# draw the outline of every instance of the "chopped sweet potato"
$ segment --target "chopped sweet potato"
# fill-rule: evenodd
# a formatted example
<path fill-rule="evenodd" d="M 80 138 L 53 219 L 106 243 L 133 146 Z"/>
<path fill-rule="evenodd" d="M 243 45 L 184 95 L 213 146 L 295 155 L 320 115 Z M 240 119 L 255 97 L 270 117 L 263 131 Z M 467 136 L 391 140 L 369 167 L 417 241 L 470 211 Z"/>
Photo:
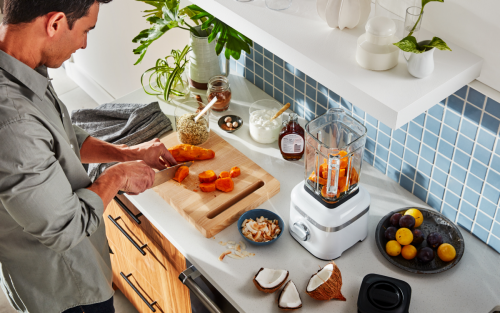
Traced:
<path fill-rule="evenodd" d="M 314 170 L 310 176 L 309 175 L 309 180 L 314 181 L 312 182 L 316 182 L 316 179 L 318 179 L 317 175 L 316 177 Z M 319 177 L 319 184 L 324 185 L 328 184 L 327 183 L 327 180 L 321 177 Z"/>
<path fill-rule="evenodd" d="M 222 171 L 219 176 L 219 178 L 226 178 L 231 177 L 230 173 L 226 171 Z"/>
<path fill-rule="evenodd" d="M 209 183 L 201 183 L 199 186 L 200 190 L 204 192 L 211 192 L 216 190 L 216 187 L 215 182 L 211 182 Z"/>
<path fill-rule="evenodd" d="M 215 157 L 215 152 L 212 150 L 186 144 L 181 144 L 168 148 L 169 151 L 177 162 L 181 162 L 199 160 L 204 160 L 211 159 Z"/>
<path fill-rule="evenodd" d="M 230 172 L 231 178 L 234 178 L 240 176 L 241 172 L 240 168 L 238 167 L 232 167 Z"/>
<path fill-rule="evenodd" d="M 208 170 L 206 171 L 201 173 L 198 175 L 200 183 L 211 183 L 216 181 L 217 177 L 217 176 L 213 170 Z"/>
<path fill-rule="evenodd" d="M 180 183 L 188 176 L 189 172 L 189 167 L 185 166 L 180 166 L 176 172 L 174 177 L 173 179 Z"/>
<path fill-rule="evenodd" d="M 359 180 L 359 176 L 355 168 L 352 168 L 350 175 L 350 185 L 355 185 Z"/>
<path fill-rule="evenodd" d="M 215 185 L 218 190 L 225 192 L 229 192 L 233 190 L 234 188 L 234 183 L 230 177 L 225 177 L 227 178 L 220 178 L 216 180 Z"/>

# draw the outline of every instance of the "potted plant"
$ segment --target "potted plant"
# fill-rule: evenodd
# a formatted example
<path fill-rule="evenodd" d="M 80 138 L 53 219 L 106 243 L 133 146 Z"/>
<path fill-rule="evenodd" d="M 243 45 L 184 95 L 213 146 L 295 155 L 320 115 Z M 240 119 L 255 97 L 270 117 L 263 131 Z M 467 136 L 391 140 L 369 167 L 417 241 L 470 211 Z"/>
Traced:
<path fill-rule="evenodd" d="M 182 51 L 173 49 L 170 55 L 162 59 L 158 59 L 155 66 L 145 71 L 141 77 L 141 83 L 145 92 L 150 95 L 163 95 L 165 101 L 169 101 L 170 96 L 185 97 L 188 91 L 188 83 L 184 78 L 185 74 L 184 73 L 186 65 L 188 64 L 187 55 L 191 50 L 191 46 L 187 45 Z M 144 79 L 148 74 L 147 83 L 149 90 L 146 88 Z M 168 64 L 171 57 L 172 59 L 172 65 Z"/>
<path fill-rule="evenodd" d="M 412 53 L 407 61 L 408 70 L 410 74 L 418 78 L 423 78 L 429 76 L 434 69 L 433 53 L 435 49 L 452 51 L 443 40 L 438 37 L 433 37 L 432 40 L 426 40 L 418 42 L 416 38 L 413 35 L 415 30 L 420 22 L 423 15 L 425 5 L 430 2 L 435 1 L 440 2 L 444 2 L 444 0 L 422 0 L 422 4 L 419 17 L 407 36 L 398 42 L 393 44 L 403 51 Z"/>
<path fill-rule="evenodd" d="M 226 76 L 230 70 L 227 66 L 229 58 L 239 59 L 242 51 L 250 52 L 251 40 L 231 27 L 224 23 L 208 12 L 196 5 L 191 5 L 179 10 L 179 0 L 135 0 L 146 3 L 154 7 L 153 9 L 145 11 L 147 20 L 151 25 L 151 27 L 140 32 L 133 40 L 134 43 L 139 43 L 140 45 L 132 51 L 140 57 L 135 64 L 140 63 L 146 53 L 149 46 L 171 29 L 176 28 L 184 29 L 190 31 L 191 35 L 190 43 L 192 47 L 192 51 L 190 55 L 190 84 L 197 88 L 207 89 L 206 85 L 211 77 L 221 74 L 217 57 L 225 47 L 226 67 Z M 190 25 L 187 21 L 188 19 L 195 23 L 195 26 Z"/>

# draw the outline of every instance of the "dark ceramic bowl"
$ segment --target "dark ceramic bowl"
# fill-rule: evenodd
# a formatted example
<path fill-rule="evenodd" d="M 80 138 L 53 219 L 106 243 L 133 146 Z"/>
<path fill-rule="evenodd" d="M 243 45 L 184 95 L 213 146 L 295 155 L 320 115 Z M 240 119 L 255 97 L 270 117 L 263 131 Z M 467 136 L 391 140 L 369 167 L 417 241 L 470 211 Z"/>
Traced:
<path fill-rule="evenodd" d="M 254 245 L 262 246 L 269 245 L 275 242 L 280 238 L 284 231 L 284 223 L 281 217 L 275 213 L 271 211 L 264 209 L 255 209 L 248 211 L 241 215 L 237 223 L 238 230 L 241 236 L 248 242 Z M 262 216 L 270 220 L 278 220 L 279 228 L 280 226 L 281 231 L 276 238 L 270 241 L 266 242 L 256 242 L 247 238 L 243 234 L 241 230 L 241 226 L 245 219 L 253 219 L 255 220 Z"/>
<path fill-rule="evenodd" d="M 243 124 L 243 121 L 241 117 L 234 115 L 224 115 L 218 120 L 218 124 L 220 128 L 226 132 L 230 133 L 234 132 L 239 129 L 240 129 Z M 232 120 L 232 122 L 238 122 L 238 127 L 230 129 L 229 130 L 222 127 L 227 123 L 225 123 L 225 119 L 229 116 Z"/>
<path fill-rule="evenodd" d="M 406 207 L 389 213 L 381 219 L 376 229 L 375 238 L 377 246 L 381 254 L 392 264 L 402 269 L 412 273 L 421 274 L 434 274 L 443 272 L 455 266 L 461 259 L 463 255 L 465 247 L 463 238 L 458 227 L 442 214 L 434 210 L 416 207 Z M 456 250 L 456 256 L 454 260 L 447 262 L 440 260 L 437 254 L 437 249 L 433 249 L 435 254 L 435 259 L 428 263 L 421 263 L 415 258 L 411 260 L 404 259 L 401 255 L 393 257 L 386 253 L 385 246 L 388 241 L 385 237 L 385 230 L 390 226 L 390 217 L 395 213 L 399 213 L 404 214 L 405 211 L 412 208 L 416 208 L 422 212 L 425 221 L 417 228 L 424 232 L 424 240 L 422 244 L 416 246 L 417 250 L 427 246 L 426 238 L 432 232 L 436 232 L 442 235 L 443 243 L 450 243 Z"/>

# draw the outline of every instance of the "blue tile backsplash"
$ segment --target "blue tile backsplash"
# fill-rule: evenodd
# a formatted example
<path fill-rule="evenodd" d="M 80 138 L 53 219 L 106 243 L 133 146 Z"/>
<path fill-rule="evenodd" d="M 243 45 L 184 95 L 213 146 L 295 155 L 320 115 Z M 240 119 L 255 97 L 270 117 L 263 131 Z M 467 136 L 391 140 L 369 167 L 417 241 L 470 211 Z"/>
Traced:
<path fill-rule="evenodd" d="M 310 120 L 326 112 L 327 109 L 341 107 L 351 114 L 367 127 L 368 132 L 364 160 L 385 174 L 432 207 L 466 229 L 500 253 L 500 211 L 499 207 L 500 191 L 500 104 L 472 88 L 465 86 L 397 130 L 393 130 L 337 94 L 260 45 L 255 42 L 250 54 L 244 53 L 240 59 L 231 63 L 231 71 L 242 75 L 249 81 L 283 104 L 290 103 L 293 110 L 306 120 Z"/>

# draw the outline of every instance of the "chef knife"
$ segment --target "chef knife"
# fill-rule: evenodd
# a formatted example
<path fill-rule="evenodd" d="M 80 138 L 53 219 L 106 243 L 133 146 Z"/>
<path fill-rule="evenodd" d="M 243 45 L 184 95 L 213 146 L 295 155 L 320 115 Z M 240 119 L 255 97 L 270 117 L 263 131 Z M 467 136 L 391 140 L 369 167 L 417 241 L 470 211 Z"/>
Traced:
<path fill-rule="evenodd" d="M 176 172 L 180 166 L 190 166 L 194 163 L 192 162 L 185 162 L 187 163 L 182 163 L 165 169 L 157 172 L 155 173 L 155 177 L 154 182 L 152 188 L 157 186 L 166 182 L 174 177 Z"/>

